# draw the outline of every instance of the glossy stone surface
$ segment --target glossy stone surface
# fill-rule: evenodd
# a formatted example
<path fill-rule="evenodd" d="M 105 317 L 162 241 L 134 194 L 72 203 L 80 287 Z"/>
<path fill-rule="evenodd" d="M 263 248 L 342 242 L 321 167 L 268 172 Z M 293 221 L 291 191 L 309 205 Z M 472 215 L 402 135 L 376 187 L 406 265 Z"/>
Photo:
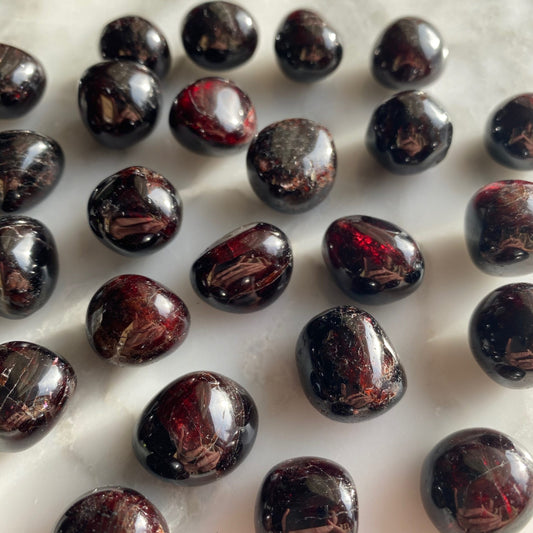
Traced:
<path fill-rule="evenodd" d="M 279 28 L 275 40 L 275 51 L 278 63 L 283 73 L 292 80 L 299 82 L 316 82 L 331 74 L 339 65 L 342 58 L 343 50 L 341 42 L 337 33 L 319 14 L 309 10 L 299 9 L 291 13 L 284 19 Z"/>
<path fill-rule="evenodd" d="M 27 342 L 15 341 L 0 344 L 0 452 L 17 452 L 28 448 L 44 437 L 53 427 L 61 415 L 76 387 L 76 378 L 74 370 L 68 362 L 55 353 L 39 345 Z"/>
<path fill-rule="evenodd" d="M 205 251 L 194 263 L 191 270 L 191 282 L 198 295 L 208 303 L 217 308 L 227 311 L 243 313 L 263 309 L 277 299 L 288 285 L 293 267 L 293 254 L 287 237 L 279 228 L 267 223 L 259 222 L 243 226 L 227 234 Z"/>
<path fill-rule="evenodd" d="M 114 278 L 105 283 L 94 295 L 89 304 L 86 317 L 86 328 L 89 341 L 93 349 L 103 358 L 116 365 L 139 364 L 150 362 L 176 348 L 184 341 L 189 329 L 190 317 L 187 307 L 181 299 L 167 288 L 155 281 L 140 275 L 126 274 Z"/>
<path fill-rule="evenodd" d="M 377 81 L 387 87 L 398 89 L 413 89 L 420 88 L 432 82 L 439 77 L 443 69 L 448 52 L 443 43 L 442 37 L 435 27 L 426 21 L 415 17 L 405 17 L 397 20 L 387 27 L 376 43 L 371 62 L 372 72 Z"/>
<path fill-rule="evenodd" d="M 182 145 L 191 150 L 202 155 L 214 155 L 219 156 L 228 155 L 243 150 L 253 139 L 257 126 L 255 108 L 247 95 L 232 82 L 221 78 L 211 77 L 201 79 L 183 89 L 174 100 L 169 115 L 169 123 L 172 134 Z"/>
<path fill-rule="evenodd" d="M 322 247 L 323 258 L 330 272 L 340 288 L 353 299 L 366 303 L 386 303 L 406 296 L 414 291 L 421 283 L 424 272 L 424 259 L 418 246 L 412 237 L 399 227 L 389 222 L 368 216 L 355 215 L 338 218 L 326 230 Z"/>
<path fill-rule="evenodd" d="M 358 529 L 358 502 L 355 484 L 348 472 L 341 466 L 329 460 L 315 457 L 299 457 L 279 463 L 268 472 L 263 482 L 257 498 L 255 512 L 255 533 L 356 533 Z"/>
<path fill-rule="evenodd" d="M 46 75 L 42 64 L 33 56 L 15 47 L 0 43 L 0 119 L 6 119 L 17 118 L 27 113 L 37 105 L 43 95 L 46 84 Z"/>
<path fill-rule="evenodd" d="M 251 16 L 244 8 L 232 3 L 221 1 L 213 1 L 200 4 L 191 10 L 185 18 L 182 30 L 182 40 L 186 53 L 197 65 L 210 70 L 224 70 L 234 68 L 248 61 L 256 49 L 258 37 L 255 23 Z"/>
<path fill-rule="evenodd" d="M 107 61 L 93 66 L 86 70 L 78 85 L 78 104 L 83 122 L 94 138 L 102 144 L 111 148 L 126 148 L 146 138 L 154 128 L 159 114 L 160 100 L 159 80 L 149 69 L 131 61 Z"/>
<path fill-rule="evenodd" d="M 55 527 L 54 533 L 170 533 L 170 530 L 164 518 L 156 507 L 147 499 L 143 495 L 132 489 L 116 486 L 96 489 L 84 495 L 67 509 Z"/>
<path fill-rule="evenodd" d="M 178 233 L 182 220 L 182 203 L 177 191 L 167 179 L 153 170 L 143 167 L 128 167 L 106 178 L 93 191 L 89 199 L 88 206 L 89 224 L 95 235 L 111 249 L 125 255 L 134 255 L 155 252 L 165 245 Z"/>
<path fill-rule="evenodd" d="M 172 382 L 151 401 L 143 412 L 134 434 L 133 445 L 138 459 L 151 473 L 176 484 L 188 486 L 205 484 L 216 480 L 236 468 L 250 452 L 256 437 L 258 421 L 256 407 L 253 400 L 247 391 L 231 379 L 213 372 L 192 372 Z"/>
<path fill-rule="evenodd" d="M 446 155 L 452 140 L 453 128 L 448 116 L 444 109 L 426 94 L 421 91 L 405 91 L 395 95 L 377 108 L 373 114 L 367 132 L 366 143 L 368 149 L 382 166 L 395 174 L 412 174 L 424 171 L 434 166 L 443 160 Z"/>
<path fill-rule="evenodd" d="M 10 215 L 0 217 L 0 285 L 2 289 L 0 296 L 0 316 L 12 319 L 23 318 L 37 311 L 48 301 L 55 287 L 58 274 L 58 256 L 55 242 L 52 235 L 46 226 L 37 220 L 29 217 Z"/>
<path fill-rule="evenodd" d="M 253 189 L 259 198 L 272 208 L 288 213 L 297 213 L 309 210 L 324 200 L 333 186 L 336 174 L 337 158 L 335 146 L 330 132 L 323 126 L 313 121 L 305 119 L 287 119 L 269 125 L 260 132 L 249 147 L 247 159 L 248 178 Z"/>
<path fill-rule="evenodd" d="M 490 429 L 476 428 L 459 431 L 443 439 L 430 453 L 424 463 L 421 476 L 421 495 L 426 510 L 436 528 L 442 533 L 515 533 L 522 530 L 533 514 L 533 462 L 531 456 L 510 437 Z"/>
<path fill-rule="evenodd" d="M 64 168 L 64 154 L 59 144 L 51 138 L 32 131 L 23 130 L 0 131 L 0 209 L 5 212 L 13 212 L 28 208 L 37 203 L 50 193 L 61 176 Z"/>
<path fill-rule="evenodd" d="M 167 75 L 171 62 L 170 52 L 166 39 L 160 30 L 150 22 L 140 16 L 125 16 L 111 21 L 105 26 L 100 39 L 100 53 L 104 59 L 129 60 L 142 64 L 151 70 L 161 79 Z"/>
<path fill-rule="evenodd" d="M 533 273 L 533 183 L 522 180 L 503 180 L 486 185 L 477 191 L 469 201 L 466 212 L 465 227 L 466 244 L 472 260 L 477 267 L 488 274 L 502 276 L 513 276 Z"/>
<path fill-rule="evenodd" d="M 307 397 L 313 406 L 322 414 L 333 420 L 344 422 L 356 422 L 372 418 L 387 411 L 400 401 L 405 392 L 407 385 L 405 373 L 394 349 L 384 331 L 371 315 L 360 309 L 349 306 L 340 306 L 328 310 L 316 316 L 307 323 L 298 339 L 296 349 L 296 360 L 301 383 Z"/>

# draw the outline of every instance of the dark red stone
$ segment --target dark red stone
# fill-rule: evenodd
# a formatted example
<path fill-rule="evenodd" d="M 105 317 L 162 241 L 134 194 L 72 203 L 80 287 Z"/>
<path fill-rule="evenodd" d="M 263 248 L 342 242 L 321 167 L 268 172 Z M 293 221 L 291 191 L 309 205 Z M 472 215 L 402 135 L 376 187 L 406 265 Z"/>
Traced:
<path fill-rule="evenodd" d="M 89 199 L 88 206 L 89 224 L 94 233 L 102 242 L 115 251 L 125 255 L 134 255 L 155 252 L 170 241 L 177 233 L 182 221 L 182 208 L 181 199 L 171 183 L 155 171 L 144 167 L 128 167 L 103 180 L 94 190 Z"/>
<path fill-rule="evenodd" d="M 55 242 L 51 233 L 41 222 L 29 217 L 10 215 L 0 217 L 0 285 L 2 289 L 0 296 L 0 316 L 13 319 L 23 318 L 33 313 L 42 307 L 49 299 L 55 287 L 58 274 L 58 256 Z"/>
<path fill-rule="evenodd" d="M 380 164 L 390 171 L 397 174 L 411 174 L 424 171 L 434 166 L 443 160 L 446 155 L 451 143 L 453 130 L 452 125 L 447 114 L 442 107 L 422 91 L 406 91 L 397 94 L 377 108 L 372 116 L 367 132 L 366 142 L 368 150 L 373 154 Z"/>
<path fill-rule="evenodd" d="M 201 79 L 183 89 L 176 97 L 170 110 L 169 121 L 170 128 L 175 138 L 186 148 L 203 155 L 228 155 L 244 149 L 253 139 L 257 126 L 255 109 L 248 96 L 232 82 L 221 78 L 211 77 Z"/>
<path fill-rule="evenodd" d="M 395 351 L 385 333 L 375 319 L 369 314 L 355 307 L 342 306 L 327 310 L 310 320 L 300 334 L 296 349 L 296 359 L 301 383 L 307 397 L 313 406 L 322 414 L 331 419 L 343 422 L 356 422 L 372 418 L 387 411 L 400 401 L 404 394 L 407 386 L 406 376 Z"/>
<path fill-rule="evenodd" d="M 170 530 L 164 518 L 156 507 L 147 499 L 143 495 L 132 489 L 115 486 L 96 489 L 84 495 L 71 506 L 63 515 L 56 526 L 54 533 L 170 533 Z"/>
<path fill-rule="evenodd" d="M 12 212 L 28 208 L 37 203 L 50 193 L 61 176 L 64 168 L 64 157 L 62 149 L 57 142 L 49 137 L 27 130 L 11 130 L 0 132 L 0 201 L 1 209 L 5 212 Z"/>
<path fill-rule="evenodd" d="M 125 16 L 111 21 L 105 26 L 100 39 L 100 51 L 103 59 L 130 60 L 142 64 L 151 70 L 161 79 L 165 77 L 169 70 L 171 62 L 170 52 L 166 39 L 160 30 L 150 22 L 140 16 Z"/>
<path fill-rule="evenodd" d="M 508 436 L 490 429 L 476 428 L 459 431 L 442 440 L 429 454 L 423 466 L 421 478 L 421 495 L 426 510 L 436 528 L 442 533 L 515 533 L 522 530 L 533 514 L 533 462 L 531 456 Z"/>
<path fill-rule="evenodd" d="M 43 95 L 46 84 L 46 75 L 42 64 L 33 56 L 15 47 L 5 44 L 0 44 L 0 119 L 6 119 L 17 118 L 27 113 L 37 105 Z"/>
<path fill-rule="evenodd" d="M 270 470 L 263 481 L 256 503 L 255 514 L 255 533 L 356 533 L 358 529 L 358 501 L 355 485 L 349 473 L 341 466 L 329 460 L 315 457 L 299 457 L 279 463 Z"/>
<path fill-rule="evenodd" d="M 148 68 L 131 61 L 108 61 L 91 66 L 83 75 L 79 83 L 78 92 L 78 103 L 82 120 L 95 139 L 109 148 L 126 148 L 146 138 L 154 128 L 159 114 L 160 100 L 159 80 Z"/>
<path fill-rule="evenodd" d="M 76 378 L 74 370 L 67 361 L 48 349 L 33 343 L 17 341 L 0 344 L 0 452 L 17 452 L 28 448 L 40 440 L 51 430 L 63 412 L 68 400 L 76 388 Z"/>
<path fill-rule="evenodd" d="M 533 273 L 533 183 L 522 180 L 503 180 L 486 185 L 477 191 L 471 199 L 467 207 L 465 225 L 465 231 L 467 247 L 474 264 L 487 274 L 502 276 L 513 276 Z"/>
<path fill-rule="evenodd" d="M 339 65 L 342 59 L 343 49 L 337 32 L 318 14 L 309 10 L 301 9 L 292 12 L 284 19 L 279 28 L 275 40 L 275 50 L 278 63 L 283 73 L 292 80 L 299 82 L 316 82 L 331 74 Z"/>
<path fill-rule="evenodd" d="M 442 72 L 447 54 L 447 50 L 444 46 L 442 38 L 436 28 L 426 21 L 415 17 L 405 17 L 397 20 L 387 27 L 377 42 L 372 57 L 372 72 L 377 81 L 387 87 L 398 89 L 414 89 L 422 87 L 434 81 Z"/>
<path fill-rule="evenodd" d="M 171 383 L 156 396 L 143 411 L 135 432 L 133 444 L 136 455 L 145 468 L 154 474 L 175 484 L 188 486 L 205 484 L 216 480 L 236 468 L 250 452 L 256 437 L 258 420 L 255 403 L 246 390 L 230 379 L 214 372 L 195 372 L 186 375 Z"/>
<path fill-rule="evenodd" d="M 287 237 L 279 228 L 267 223 L 259 222 L 243 226 L 227 234 L 205 251 L 193 264 L 191 272 L 191 282 L 198 295 L 211 305 L 221 310 L 243 313 L 262 309 L 274 302 L 281 294 L 288 284 L 292 273 L 293 261 L 292 251 Z"/>
<path fill-rule="evenodd" d="M 188 56 L 198 65 L 208 70 L 224 70 L 236 67 L 249 60 L 256 48 L 258 40 L 255 22 L 247 11 L 241 7 L 232 3 L 221 1 L 213 1 L 200 4 L 191 10 L 185 18 L 182 30 L 182 42 Z"/>
<path fill-rule="evenodd" d="M 353 299 L 367 303 L 384 303 L 404 297 L 414 291 L 421 283 L 424 272 L 424 259 L 417 244 L 404 230 L 389 222 L 372 217 L 355 215 L 339 218 L 328 227 L 324 237 L 322 250 L 325 263 L 340 288 Z"/>
<path fill-rule="evenodd" d="M 263 129 L 249 147 L 247 158 L 248 175 L 251 186 L 260 199 L 273 208 L 286 213 L 297 213 L 309 210 L 324 200 L 333 186 L 336 174 L 337 158 L 335 146 L 330 132 L 323 126 L 307 119 L 287 119 L 272 124 Z"/>
<path fill-rule="evenodd" d="M 190 317 L 187 307 L 181 299 L 164 286 L 155 281 L 140 275 L 126 274 L 114 278 L 104 284 L 95 294 L 89 303 L 86 319 L 87 335 L 92 348 L 103 358 L 116 365 L 139 364 L 150 362 L 176 348 L 184 341 L 189 329 Z"/>

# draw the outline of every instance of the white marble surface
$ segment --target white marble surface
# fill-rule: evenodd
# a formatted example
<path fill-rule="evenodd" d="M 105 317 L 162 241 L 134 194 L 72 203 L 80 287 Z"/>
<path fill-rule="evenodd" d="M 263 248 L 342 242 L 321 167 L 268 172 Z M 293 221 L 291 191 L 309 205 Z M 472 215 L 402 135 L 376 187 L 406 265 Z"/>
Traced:
<path fill-rule="evenodd" d="M 503 100 L 515 94 L 533 90 L 531 0 L 442 0 L 308 0 L 307 6 L 324 14 L 343 37 L 345 56 L 339 69 L 323 82 L 305 87 L 282 78 L 273 56 L 273 39 L 278 23 L 287 12 L 303 5 L 292 0 L 247 0 L 246 5 L 259 25 L 260 45 L 252 61 L 227 75 L 249 93 L 256 106 L 260 129 L 275 120 L 297 116 L 313 119 L 329 127 L 337 143 L 339 162 L 338 180 L 328 200 L 310 212 L 295 216 L 278 214 L 259 202 L 248 185 L 243 155 L 213 159 L 190 154 L 176 143 L 168 130 L 167 115 L 173 97 L 184 85 L 206 74 L 185 58 L 178 33 L 184 15 L 195 0 L 89 0 L 3 0 L 1 12 L 0 40 L 27 50 L 42 60 L 50 80 L 43 101 L 33 112 L 16 121 L 4 121 L 2 129 L 29 128 L 54 137 L 63 146 L 67 160 L 65 173 L 54 194 L 26 213 L 43 221 L 54 232 L 60 252 L 61 274 L 55 294 L 43 309 L 23 321 L 0 320 L 0 342 L 23 339 L 40 343 L 70 359 L 78 374 L 79 386 L 67 412 L 55 429 L 41 442 L 20 454 L 0 454 L 0 531 L 14 533 L 49 533 L 68 504 L 90 488 L 120 483 L 141 491 L 161 509 L 175 533 L 252 533 L 254 500 L 265 472 L 276 463 L 298 455 L 318 455 L 340 462 L 354 477 L 360 500 L 360 533 L 427 532 L 434 530 L 422 507 L 418 489 L 421 464 L 426 454 L 444 436 L 463 427 L 489 426 L 514 436 L 533 452 L 532 391 L 500 388 L 480 370 L 469 352 L 466 334 L 470 313 L 485 294 L 510 280 L 485 276 L 470 263 L 463 241 L 463 213 L 469 197 L 482 185 L 496 179 L 532 177 L 497 166 L 484 151 L 481 138 L 489 112 Z M 368 307 L 387 332 L 405 366 L 410 386 L 403 400 L 385 415 L 361 424 L 338 424 L 323 417 L 309 405 L 299 385 L 294 360 L 295 340 L 309 318 L 332 306 L 349 302 L 328 276 L 319 253 L 322 236 L 333 218 L 353 213 L 382 217 L 405 228 L 420 242 L 428 267 L 422 287 L 408 298 L 388 305 Z M 237 471 L 213 484 L 192 489 L 174 487 L 145 472 L 135 459 L 130 444 L 134 424 L 145 404 L 173 378 L 196 369 L 214 370 L 230 376 L 251 391 L 259 408 L 260 430 L 254 449 Z M 373 161 L 364 148 L 364 133 L 373 108 L 391 93 L 377 85 L 370 76 L 369 59 L 374 40 L 389 22 L 402 15 L 418 15 L 431 21 L 445 37 L 450 53 L 444 75 L 427 90 L 450 112 L 454 127 L 454 141 L 446 159 L 437 167 L 420 175 L 401 177 L 388 174 Z M 114 152 L 96 144 L 84 129 L 77 110 L 76 83 L 84 69 L 99 60 L 97 44 L 102 27 L 113 17 L 137 13 L 155 22 L 167 36 L 173 55 L 173 71 L 163 83 L 164 100 L 160 122 L 150 138 L 128 150 Z M 83 315 L 95 289 L 115 275 L 129 272 L 147 275 L 167 285 L 185 300 L 192 314 L 192 328 L 186 343 L 166 358 L 142 368 L 113 368 L 92 353 L 85 336 Z M 203 249 L 225 232 L 256 219 L 278 224 L 292 239 L 296 266 L 288 289 L 274 305 L 256 314 L 234 315 L 215 310 L 197 298 L 189 283 L 189 267 Z M 173 243 L 157 254 L 139 259 L 122 258 L 98 243 L 88 228 L 85 210 L 89 194 L 98 182 L 121 168 L 136 164 L 151 167 L 168 177 L 179 190 L 184 203 L 184 225 Z"/>

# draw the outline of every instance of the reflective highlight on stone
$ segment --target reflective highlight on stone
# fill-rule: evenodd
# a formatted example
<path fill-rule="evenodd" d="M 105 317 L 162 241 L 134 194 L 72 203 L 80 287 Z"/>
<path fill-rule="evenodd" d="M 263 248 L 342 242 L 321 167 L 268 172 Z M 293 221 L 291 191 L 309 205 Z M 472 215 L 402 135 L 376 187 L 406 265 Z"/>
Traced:
<path fill-rule="evenodd" d="M 421 478 L 421 494 L 426 511 L 436 528 L 442 533 L 516 533 L 524 527 L 533 514 L 532 496 L 533 490 L 533 462 L 531 456 L 512 439 L 506 435 L 490 429 L 476 428 L 459 431 L 445 438 L 430 452 L 423 466 Z"/>
<path fill-rule="evenodd" d="M 257 431 L 257 411 L 253 400 L 246 390 L 229 378 L 213 372 L 192 372 L 171 383 L 156 396 L 143 411 L 134 435 L 133 446 L 138 459 L 153 474 L 179 485 L 202 485 L 216 480 L 236 468 L 249 453 L 255 440 Z"/>
<path fill-rule="evenodd" d="M 255 533 L 356 533 L 358 529 L 358 500 L 354 482 L 348 472 L 341 466 L 329 460 L 315 457 L 299 457 L 279 463 L 270 470 L 263 481 L 256 503 L 255 514 Z"/>
<path fill-rule="evenodd" d="M 324 200 L 333 186 L 336 173 L 337 159 L 335 146 L 330 132 L 318 123 L 305 119 L 287 119 L 272 124 L 263 129 L 249 147 L 247 158 L 248 178 L 253 189 L 259 198 L 272 208 L 288 213 L 297 213 L 309 210 Z"/>
<path fill-rule="evenodd" d="M 74 370 L 67 361 L 48 349 L 33 343 L 17 341 L 0 344 L 0 452 L 17 452 L 28 448 L 43 438 L 52 428 L 59 418 L 76 387 L 76 378 Z"/>
<path fill-rule="evenodd" d="M 139 364 L 150 362 L 176 348 L 184 341 L 189 329 L 190 317 L 187 307 L 181 299 L 167 288 L 155 281 L 140 275 L 126 274 L 114 278 L 105 283 L 95 294 L 89 304 L 86 317 L 86 324 L 88 339 L 94 351 L 103 358 L 116 365 Z"/>
<path fill-rule="evenodd" d="M 274 302 L 281 294 L 288 284 L 292 273 L 293 261 L 292 249 L 286 236 L 279 228 L 267 223 L 259 222 L 243 226 L 226 235 L 207 249 L 193 265 L 191 271 L 191 282 L 198 295 L 208 303 L 219 309 L 235 312 L 249 312 L 262 309 Z"/>

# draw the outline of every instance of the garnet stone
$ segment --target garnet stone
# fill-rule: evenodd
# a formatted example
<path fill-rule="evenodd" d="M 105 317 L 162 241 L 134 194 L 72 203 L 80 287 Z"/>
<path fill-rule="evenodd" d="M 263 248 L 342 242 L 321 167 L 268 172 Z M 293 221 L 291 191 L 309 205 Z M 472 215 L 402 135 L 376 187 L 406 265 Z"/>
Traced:
<path fill-rule="evenodd" d="M 355 215 L 339 218 L 330 225 L 325 233 L 322 250 L 325 263 L 338 285 L 347 295 L 356 300 L 368 303 L 383 303 L 404 297 L 414 291 L 421 283 L 424 272 L 424 260 L 417 244 L 404 230 L 389 222 L 372 217 Z"/>
<path fill-rule="evenodd" d="M 303 82 L 315 82 L 331 74 L 339 65 L 342 59 L 343 49 L 337 33 L 333 28 L 316 13 L 309 10 L 302 9 L 291 12 L 282 23 L 276 36 L 275 43 L 275 50 L 279 66 L 285 75 L 294 81 Z"/>
<path fill-rule="evenodd" d="M 0 44 L 0 119 L 6 119 L 17 118 L 27 113 L 41 100 L 46 84 L 46 76 L 43 66 L 35 57 L 15 47 L 5 44 Z"/>
<path fill-rule="evenodd" d="M 383 166 L 390 171 L 397 174 L 411 174 L 424 171 L 441 162 L 446 155 L 451 143 L 453 128 L 448 116 L 442 107 L 422 91 L 406 91 L 397 94 L 376 109 L 371 119 L 367 132 L 366 143 L 368 149 Z"/>
<path fill-rule="evenodd" d="M 297 118 L 283 120 L 272 124 L 263 129 L 249 147 L 247 158 L 248 175 L 251 186 L 260 199 L 273 208 L 286 213 L 297 213 L 309 210 L 324 200 L 333 186 L 336 174 L 337 160 L 335 146 L 331 134 L 325 127 L 310 120 Z"/>
<path fill-rule="evenodd" d="M 530 455 L 508 436 L 490 429 L 478 428 L 459 431 L 442 440 L 429 454 L 423 466 L 421 478 L 421 494 L 426 511 L 436 528 L 442 533 L 516 533 L 524 527 L 533 514 L 533 461 Z"/>
<path fill-rule="evenodd" d="M 354 482 L 348 472 L 341 466 L 329 460 L 315 457 L 299 457 L 282 462 L 273 467 L 266 475 L 257 498 L 255 512 L 255 533 L 356 533 L 358 529 L 358 500 Z"/>
<path fill-rule="evenodd" d="M 387 87 L 399 89 L 413 89 L 422 87 L 434 81 L 441 73 L 448 53 L 443 44 L 443 40 L 436 28 L 426 21 L 415 17 L 404 17 L 396 21 L 387 27 L 376 43 L 372 58 L 372 73 L 379 82 Z"/>
<path fill-rule="evenodd" d="M 82 120 L 95 139 L 109 148 L 126 148 L 140 141 L 149 135 L 155 126 L 159 111 L 160 101 L 159 80 L 149 69 L 131 61 L 108 61 L 91 66 L 83 75 L 79 83 L 78 94 L 78 102 Z"/>
<path fill-rule="evenodd" d="M 58 256 L 54 239 L 49 230 L 39 221 L 29 217 L 10 215 L 0 217 L 0 285 L 2 289 L 0 296 L 0 316 L 13 319 L 26 317 L 39 309 L 47 302 L 55 287 L 58 274 Z"/>
<path fill-rule="evenodd" d="M 170 531 L 164 518 L 156 507 L 143 495 L 132 489 L 116 486 L 96 489 L 84 495 L 67 509 L 56 526 L 54 533 L 169 533 Z"/>
<path fill-rule="evenodd" d="M 533 183 L 522 180 L 505 180 L 492 183 L 483 187 L 476 192 L 469 202 L 466 213 L 465 230 L 467 247 L 474 264 L 488 275 L 511 276 L 533 273 Z"/>
<path fill-rule="evenodd" d="M 232 82 L 221 78 L 212 77 L 201 79 L 183 89 L 176 97 L 170 110 L 169 121 L 170 128 L 175 138 L 186 148 L 203 155 L 228 155 L 244 149 L 253 139 L 256 129 L 256 115 L 254 107 L 247 95 Z"/>
<path fill-rule="evenodd" d="M 375 319 L 369 314 L 355 307 L 342 306 L 330 309 L 316 316 L 307 323 L 299 337 L 296 349 L 296 357 L 301 383 L 307 397 L 313 406 L 322 414 L 334 420 L 345 422 L 356 422 L 374 417 L 390 409 L 403 397 L 407 386 L 406 377 L 395 351 L 385 333 Z"/>
<path fill-rule="evenodd" d="M 33 343 L 16 341 L 0 344 L 0 452 L 15 452 L 23 450 L 33 445 L 45 436 L 54 426 L 76 387 L 76 378 L 74 370 L 67 361 L 48 349 Z"/>
<path fill-rule="evenodd" d="M 222 310 L 243 313 L 262 309 L 277 299 L 288 285 L 292 273 L 293 261 L 292 251 L 287 237 L 279 228 L 267 223 L 260 222 L 243 226 L 226 235 L 207 249 L 193 265 L 191 272 L 191 282 L 198 295 L 208 303 Z"/>
<path fill-rule="evenodd" d="M 190 320 L 188 309 L 181 299 L 161 284 L 144 276 L 129 274 L 116 277 L 107 282 L 95 293 L 88 307 L 86 319 L 87 335 L 92 348 L 103 358 L 117 365 L 147 363 L 176 348 L 183 342 L 189 330 Z"/>
<path fill-rule="evenodd" d="M 186 16 L 182 30 L 182 42 L 188 56 L 198 65 L 209 70 L 222 70 L 234 68 L 249 60 L 256 48 L 258 39 L 255 23 L 249 13 L 241 7 L 232 3 L 221 1 L 213 1 L 200 4 L 191 10 Z"/>
<path fill-rule="evenodd" d="M 228 473 L 240 464 L 249 453 L 255 440 L 258 422 L 255 404 L 246 390 L 230 379 L 214 372 L 195 372 L 186 375 L 171 383 L 150 402 L 143 412 L 136 429 L 133 441 L 134 450 L 140 462 L 153 474 L 180 485 L 199 485 L 211 482 Z"/>
<path fill-rule="evenodd" d="M 95 189 L 91 195 L 88 204 L 89 224 L 95 235 L 110 248 L 124 255 L 132 255 L 155 252 L 171 240 L 179 230 L 182 219 L 182 204 L 178 194 L 171 183 L 158 173 L 145 167 L 128 167 L 103 180 Z"/>

